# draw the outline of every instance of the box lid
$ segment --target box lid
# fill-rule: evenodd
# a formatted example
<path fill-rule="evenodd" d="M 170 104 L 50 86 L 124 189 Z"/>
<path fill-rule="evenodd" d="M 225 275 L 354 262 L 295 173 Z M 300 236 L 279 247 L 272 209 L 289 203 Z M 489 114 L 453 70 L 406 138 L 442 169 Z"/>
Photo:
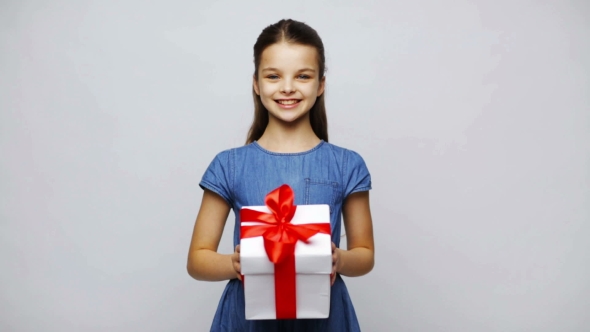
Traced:
<path fill-rule="evenodd" d="M 331 237 L 329 234 L 319 233 L 309 238 L 308 243 L 298 241 L 295 247 L 295 252 L 296 270 L 298 274 L 330 274 L 332 269 Z M 274 274 L 274 264 L 269 260 L 264 247 L 264 240 L 261 235 L 257 237 L 247 238 L 241 239 L 240 254 L 241 271 L 243 275 L 262 274 Z M 329 206 L 324 204 L 320 205 L 298 205 L 296 212 L 291 222 L 292 224 L 323 223 L 330 223 Z M 246 206 L 242 208 L 271 213 L 266 206 Z M 241 222 L 242 226 L 246 226 L 261 225 L 262 223 L 254 221 L 242 220 Z"/>

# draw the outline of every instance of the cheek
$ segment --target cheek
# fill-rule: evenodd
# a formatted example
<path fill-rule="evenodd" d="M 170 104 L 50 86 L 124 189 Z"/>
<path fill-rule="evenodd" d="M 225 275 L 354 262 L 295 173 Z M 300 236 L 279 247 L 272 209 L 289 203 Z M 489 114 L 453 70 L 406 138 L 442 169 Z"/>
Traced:
<path fill-rule="evenodd" d="M 274 102 L 274 91 L 267 86 L 265 88 L 264 84 L 259 86 L 260 90 L 260 98 L 263 105 L 267 108 L 271 107 Z"/>
<path fill-rule="evenodd" d="M 309 85 L 305 87 L 305 88 L 302 92 L 307 96 L 314 96 L 318 94 L 319 84 L 309 84 Z"/>
<path fill-rule="evenodd" d="M 271 97 L 274 93 L 274 91 L 271 86 L 263 84 L 262 83 L 259 87 L 260 95 L 263 97 Z"/>

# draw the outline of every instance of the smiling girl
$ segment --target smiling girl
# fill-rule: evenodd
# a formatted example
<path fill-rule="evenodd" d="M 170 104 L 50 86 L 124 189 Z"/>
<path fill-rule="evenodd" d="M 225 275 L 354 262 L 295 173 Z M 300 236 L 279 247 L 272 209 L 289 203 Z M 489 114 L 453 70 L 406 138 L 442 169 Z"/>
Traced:
<path fill-rule="evenodd" d="M 254 46 L 254 61 L 253 90 L 255 113 L 245 146 L 224 151 L 218 154 L 210 164 L 199 184 L 204 190 L 201 206 L 196 220 L 189 251 L 187 270 L 197 280 L 217 281 L 229 280 L 220 300 L 210 331 L 361 331 L 354 309 L 341 275 L 352 277 L 367 274 L 374 266 L 374 244 L 368 190 L 372 189 L 370 174 L 361 156 L 353 151 L 328 143 L 327 123 L 324 99 L 325 79 L 325 60 L 323 43 L 315 30 L 303 23 L 292 20 L 282 20 L 263 29 Z M 288 184 L 295 192 L 295 204 L 329 204 L 333 247 L 332 263 L 333 271 L 329 317 L 325 319 L 269 320 L 245 320 L 243 285 L 240 280 L 239 239 L 240 226 L 239 211 L 244 206 L 264 205 L 264 195 L 283 184 Z M 234 232 L 235 253 L 227 255 L 216 253 L 230 209 L 234 211 L 236 224 Z M 340 249 L 341 215 L 346 230 L 347 250 Z"/>

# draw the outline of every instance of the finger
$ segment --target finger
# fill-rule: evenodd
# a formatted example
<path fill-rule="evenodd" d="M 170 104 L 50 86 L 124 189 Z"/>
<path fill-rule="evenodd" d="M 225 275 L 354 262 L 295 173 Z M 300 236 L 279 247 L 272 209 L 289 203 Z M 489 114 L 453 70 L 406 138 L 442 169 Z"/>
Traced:
<path fill-rule="evenodd" d="M 240 256 L 239 254 L 234 252 L 235 253 L 231 254 L 231 259 L 233 263 L 239 263 L 240 261 Z"/>
<path fill-rule="evenodd" d="M 236 273 L 241 274 L 241 266 L 239 264 L 235 264 L 234 267 L 234 271 L 235 269 Z"/>

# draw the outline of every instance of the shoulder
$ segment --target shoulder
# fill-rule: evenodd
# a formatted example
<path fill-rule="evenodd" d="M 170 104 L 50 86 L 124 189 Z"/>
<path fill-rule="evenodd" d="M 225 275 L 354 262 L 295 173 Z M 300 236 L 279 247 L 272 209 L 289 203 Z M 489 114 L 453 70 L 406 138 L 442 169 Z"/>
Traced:
<path fill-rule="evenodd" d="M 339 159 L 346 163 L 364 163 L 362 156 L 357 152 L 353 150 L 342 147 L 331 143 L 325 142 L 323 147 L 332 153 Z"/>
<path fill-rule="evenodd" d="M 227 163 L 231 161 L 236 156 L 240 156 L 252 152 L 252 144 L 248 144 L 243 146 L 231 148 L 223 150 L 215 155 L 214 160 L 214 161 L 218 161 L 223 163 Z"/>

